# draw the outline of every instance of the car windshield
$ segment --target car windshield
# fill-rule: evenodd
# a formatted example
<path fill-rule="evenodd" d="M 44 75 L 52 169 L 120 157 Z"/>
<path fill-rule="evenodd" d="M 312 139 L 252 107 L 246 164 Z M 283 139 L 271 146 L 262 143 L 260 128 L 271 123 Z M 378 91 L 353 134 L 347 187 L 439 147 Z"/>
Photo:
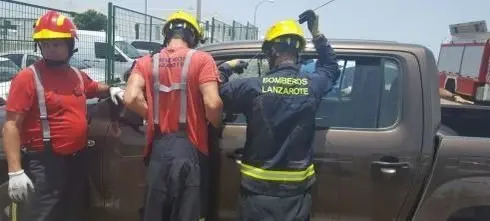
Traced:
<path fill-rule="evenodd" d="M 71 66 L 72 66 L 78 69 L 84 69 L 91 68 L 89 67 L 91 66 L 86 63 L 80 60 L 75 58 L 76 57 L 72 57 L 69 62 Z"/>
<path fill-rule="evenodd" d="M 115 44 L 121 51 L 129 57 L 133 59 L 135 59 L 141 57 L 142 57 L 141 53 L 133 46 L 127 42 L 125 41 L 116 41 Z"/>
<path fill-rule="evenodd" d="M 20 71 L 20 68 L 14 63 L 10 60 L 2 60 L 4 61 L 0 61 L 0 82 L 10 81 L 13 77 L 14 75 Z"/>

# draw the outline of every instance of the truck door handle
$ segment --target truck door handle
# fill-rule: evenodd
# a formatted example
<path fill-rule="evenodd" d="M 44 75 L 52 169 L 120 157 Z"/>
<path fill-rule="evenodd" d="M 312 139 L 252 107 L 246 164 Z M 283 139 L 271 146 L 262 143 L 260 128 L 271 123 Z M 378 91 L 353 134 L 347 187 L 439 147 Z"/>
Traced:
<path fill-rule="evenodd" d="M 95 147 L 96 142 L 94 141 L 96 140 L 89 140 L 91 139 L 87 140 L 87 147 L 89 148 L 91 148 Z"/>
<path fill-rule="evenodd" d="M 371 164 L 374 166 L 381 167 L 398 168 L 407 168 L 411 165 L 407 162 L 395 162 L 377 161 L 373 161 Z"/>
<path fill-rule="evenodd" d="M 379 168 L 380 172 L 387 175 L 392 175 L 396 173 L 397 171 L 397 169 L 406 169 L 410 167 L 410 163 L 406 162 L 395 162 L 377 161 L 373 161 L 370 165 L 374 168 Z"/>
<path fill-rule="evenodd" d="M 228 158 L 233 160 L 237 162 L 241 162 L 243 155 L 243 148 L 239 148 L 233 151 L 234 152 L 226 153 L 226 155 Z"/>

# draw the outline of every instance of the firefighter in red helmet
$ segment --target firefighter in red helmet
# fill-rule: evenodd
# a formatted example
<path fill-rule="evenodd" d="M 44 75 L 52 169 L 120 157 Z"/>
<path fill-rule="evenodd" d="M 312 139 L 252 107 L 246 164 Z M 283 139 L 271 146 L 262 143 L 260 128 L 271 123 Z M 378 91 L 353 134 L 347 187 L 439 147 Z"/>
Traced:
<path fill-rule="evenodd" d="M 114 103 L 122 99 L 122 89 L 93 81 L 87 74 L 69 65 L 69 61 L 75 50 L 76 27 L 69 18 L 54 11 L 49 11 L 36 21 L 33 36 L 36 46 L 40 48 L 43 58 L 32 65 L 20 71 L 12 81 L 6 104 L 6 121 L 3 128 L 4 146 L 8 162 L 9 182 L 8 190 L 10 198 L 20 205 L 19 210 L 12 214 L 14 219 L 30 221 L 55 220 L 68 220 L 72 221 L 85 220 L 87 198 L 88 164 L 86 149 L 87 139 L 86 98 L 111 96 Z"/>

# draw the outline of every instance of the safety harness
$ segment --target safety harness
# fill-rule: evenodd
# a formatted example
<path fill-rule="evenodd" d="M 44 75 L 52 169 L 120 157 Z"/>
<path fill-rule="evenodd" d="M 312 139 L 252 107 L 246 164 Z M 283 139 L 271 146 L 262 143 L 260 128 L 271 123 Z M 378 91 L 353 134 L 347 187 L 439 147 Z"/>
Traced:
<path fill-rule="evenodd" d="M 153 54 L 153 65 L 152 76 L 154 93 L 153 98 L 153 113 L 154 117 L 153 121 L 157 129 L 158 128 L 159 122 L 159 96 L 160 92 L 166 93 L 170 93 L 171 91 L 180 90 L 180 104 L 179 127 L 180 130 L 186 130 L 187 106 L 187 80 L 190 63 L 192 56 L 195 52 L 195 49 L 191 49 L 187 52 L 181 72 L 181 79 L 180 83 L 172 83 L 169 87 L 165 85 L 160 83 L 159 73 L 159 63 L 160 53 Z"/>
<path fill-rule="evenodd" d="M 41 77 L 40 72 L 35 65 L 30 65 L 29 67 L 33 72 L 34 81 L 35 81 L 36 92 L 38 99 L 38 104 L 40 113 L 40 117 L 42 136 L 43 142 L 46 149 L 50 151 L 52 149 L 51 140 L 51 133 L 49 125 L 47 109 L 45 98 L 44 88 L 41 82 Z M 82 76 L 78 69 L 70 66 L 72 70 L 74 70 L 78 77 L 79 78 L 82 92 L 82 96 L 85 96 L 84 89 L 84 84 Z"/>

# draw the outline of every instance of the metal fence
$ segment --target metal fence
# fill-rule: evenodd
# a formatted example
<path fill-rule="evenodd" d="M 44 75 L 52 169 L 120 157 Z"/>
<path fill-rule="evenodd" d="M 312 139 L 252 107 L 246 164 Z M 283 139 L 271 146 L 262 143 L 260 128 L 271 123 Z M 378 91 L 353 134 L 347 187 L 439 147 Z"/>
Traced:
<path fill-rule="evenodd" d="M 107 48 L 106 71 L 108 80 L 113 81 L 118 79 L 123 79 L 124 74 L 130 67 L 134 59 L 137 59 L 141 54 L 150 52 L 157 47 L 152 44 L 161 44 L 164 38 L 162 31 L 165 20 L 161 18 L 156 17 L 108 3 L 108 13 Z M 211 21 L 201 21 L 200 24 L 204 30 L 207 40 L 205 44 L 237 40 L 247 40 L 258 39 L 257 34 L 257 28 L 249 24 L 243 25 L 235 21 L 229 25 L 212 17 Z M 128 42 L 132 42 L 132 46 L 128 46 Z M 109 53 L 114 50 L 114 54 Z"/>
<path fill-rule="evenodd" d="M 254 26 L 247 23 L 247 25 L 243 25 L 236 21 L 232 21 L 232 25 L 229 25 L 224 22 L 214 18 L 212 18 L 211 21 L 206 21 L 206 31 L 209 32 L 208 37 L 210 43 L 214 43 L 227 41 L 242 40 L 258 40 L 258 28 Z"/>
<path fill-rule="evenodd" d="M 136 11 L 118 6 L 109 2 L 106 16 L 107 22 L 103 30 L 78 30 L 78 39 L 76 43 L 77 52 L 70 61 L 72 65 L 84 71 L 93 79 L 100 82 L 112 83 L 123 79 L 123 75 L 128 71 L 135 59 L 157 47 L 160 47 L 163 41 L 162 30 L 165 20 L 161 18 L 152 16 Z M 8 94 L 10 80 L 19 70 L 28 66 L 42 57 L 39 51 L 35 52 L 32 37 L 34 23 L 40 16 L 50 10 L 57 11 L 73 20 L 77 24 L 83 15 L 75 12 L 62 10 L 10 0 L 0 0 L 0 97 L 6 99 Z M 257 28 L 249 24 L 243 25 L 235 21 L 230 25 L 211 17 L 210 20 L 201 21 L 202 28 L 205 30 L 206 44 L 237 40 L 249 40 L 258 39 Z"/>

